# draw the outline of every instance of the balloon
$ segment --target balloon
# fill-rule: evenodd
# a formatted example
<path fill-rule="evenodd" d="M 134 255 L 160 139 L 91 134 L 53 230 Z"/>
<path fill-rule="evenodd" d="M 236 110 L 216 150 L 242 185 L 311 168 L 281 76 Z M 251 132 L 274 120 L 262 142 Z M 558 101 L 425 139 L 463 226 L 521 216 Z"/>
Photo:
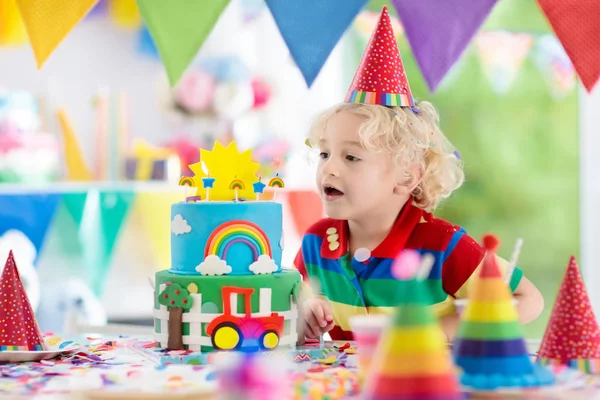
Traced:
<path fill-rule="evenodd" d="M 225 83 L 217 85 L 214 98 L 213 108 L 217 114 L 223 117 L 232 119 L 238 117 L 245 112 L 251 109 L 254 103 L 254 93 L 251 85 L 248 81 L 247 83 Z"/>
<path fill-rule="evenodd" d="M 176 98 L 178 103 L 189 112 L 194 113 L 203 111 L 208 109 L 212 103 L 216 84 L 212 76 L 201 70 L 197 70 L 185 75 L 182 79 L 176 90 Z"/>
<path fill-rule="evenodd" d="M 257 109 L 262 107 L 268 103 L 271 97 L 271 89 L 269 85 L 263 80 L 261 78 L 255 77 L 251 83 L 254 94 L 254 98 L 253 109 Z"/>

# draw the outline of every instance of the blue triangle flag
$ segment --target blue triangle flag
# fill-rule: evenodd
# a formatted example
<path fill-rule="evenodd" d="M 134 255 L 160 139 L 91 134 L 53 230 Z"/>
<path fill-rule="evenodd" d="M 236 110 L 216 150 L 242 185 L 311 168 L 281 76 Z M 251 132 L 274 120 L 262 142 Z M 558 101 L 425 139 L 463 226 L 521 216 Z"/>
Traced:
<path fill-rule="evenodd" d="M 311 86 L 331 52 L 341 37 L 368 0 L 265 0 L 271 12 L 287 46 L 295 62 L 301 71 L 308 86 Z"/>

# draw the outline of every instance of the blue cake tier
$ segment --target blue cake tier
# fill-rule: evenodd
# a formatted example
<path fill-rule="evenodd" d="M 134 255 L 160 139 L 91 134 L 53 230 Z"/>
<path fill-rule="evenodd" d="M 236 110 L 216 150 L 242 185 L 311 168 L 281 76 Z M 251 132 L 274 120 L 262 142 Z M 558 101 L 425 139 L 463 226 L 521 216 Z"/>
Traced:
<path fill-rule="evenodd" d="M 178 274 L 195 275 L 247 275 L 272 273 L 281 271 L 282 242 L 282 206 L 278 203 L 266 201 L 250 202 L 202 202 L 173 204 L 171 210 L 171 267 L 170 272 Z"/>

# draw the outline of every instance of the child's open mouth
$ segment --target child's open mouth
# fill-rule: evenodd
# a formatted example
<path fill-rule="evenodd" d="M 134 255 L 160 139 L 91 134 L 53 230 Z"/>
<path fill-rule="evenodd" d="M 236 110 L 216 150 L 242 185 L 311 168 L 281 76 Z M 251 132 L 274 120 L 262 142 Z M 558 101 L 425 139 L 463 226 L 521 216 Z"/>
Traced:
<path fill-rule="evenodd" d="M 336 188 L 331 186 L 326 186 L 325 185 L 324 190 L 325 197 L 327 201 L 332 201 L 337 199 L 344 195 L 344 193 Z"/>

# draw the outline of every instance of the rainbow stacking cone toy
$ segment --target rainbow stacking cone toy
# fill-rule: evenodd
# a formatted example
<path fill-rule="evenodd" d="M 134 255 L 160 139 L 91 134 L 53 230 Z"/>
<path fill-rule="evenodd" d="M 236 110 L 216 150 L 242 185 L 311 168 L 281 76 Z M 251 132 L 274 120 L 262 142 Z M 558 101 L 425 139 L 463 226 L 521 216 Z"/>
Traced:
<path fill-rule="evenodd" d="M 587 373 L 600 373 L 600 331 L 581 275 L 575 257 L 571 257 L 554 305 L 552 313 L 537 356 L 537 362 L 543 365 L 566 365 L 580 370 Z"/>
<path fill-rule="evenodd" d="M 461 322 L 453 350 L 456 364 L 462 369 L 461 384 L 479 391 L 485 391 L 503 388 L 514 388 L 544 386 L 554 383 L 554 376 L 548 369 L 533 363 L 527 351 L 518 317 L 511 293 L 496 262 L 495 251 L 499 243 L 496 237 L 487 234 L 483 240 L 486 253 L 478 276 L 473 283 L 469 300 L 463 313 Z"/>
<path fill-rule="evenodd" d="M 465 399 L 460 389 L 452 360 L 444 334 L 430 307 L 432 302 L 428 291 L 423 282 L 415 278 L 414 273 L 411 276 L 400 280 L 404 284 L 398 292 L 400 297 L 398 306 L 390 326 L 383 334 L 371 364 L 371 372 L 367 379 L 363 398 L 370 400 L 452 400 Z M 413 252 L 405 251 L 395 263 L 399 264 L 411 258 L 419 265 L 420 257 Z"/>

